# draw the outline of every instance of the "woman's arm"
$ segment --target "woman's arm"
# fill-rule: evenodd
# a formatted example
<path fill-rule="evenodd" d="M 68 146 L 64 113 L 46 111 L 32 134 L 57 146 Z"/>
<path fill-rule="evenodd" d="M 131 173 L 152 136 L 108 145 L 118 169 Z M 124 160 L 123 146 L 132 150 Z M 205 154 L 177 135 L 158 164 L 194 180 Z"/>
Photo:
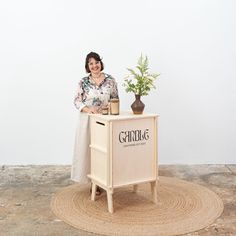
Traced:
<path fill-rule="evenodd" d="M 79 81 L 76 93 L 74 100 L 74 104 L 76 108 L 80 111 L 82 111 L 86 106 L 84 98 L 85 90 L 84 92 L 82 80 L 80 80 L 80 83 Z"/>
<path fill-rule="evenodd" d="M 119 98 L 118 89 L 116 80 L 113 78 L 112 77 L 111 91 L 110 97 L 111 99 L 114 98 Z"/>
<path fill-rule="evenodd" d="M 83 81 L 81 80 L 78 85 L 78 86 L 75 98 L 74 99 L 74 104 L 77 109 L 81 112 L 90 113 L 98 113 L 96 107 L 88 107 L 85 102 L 86 100 L 85 92 L 83 86 Z"/>
<path fill-rule="evenodd" d="M 81 109 L 81 112 L 89 113 L 93 113 L 94 114 L 98 113 L 97 109 L 94 107 L 89 107 L 85 106 L 85 107 Z"/>

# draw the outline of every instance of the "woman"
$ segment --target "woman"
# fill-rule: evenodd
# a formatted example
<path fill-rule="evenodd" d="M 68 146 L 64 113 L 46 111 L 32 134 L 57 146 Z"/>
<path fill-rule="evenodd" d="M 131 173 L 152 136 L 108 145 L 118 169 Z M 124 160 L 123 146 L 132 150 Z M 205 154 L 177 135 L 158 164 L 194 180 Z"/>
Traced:
<path fill-rule="evenodd" d="M 90 52 L 86 57 L 85 66 L 86 72 L 90 74 L 79 81 L 76 95 L 74 101 L 75 106 L 79 111 L 79 116 L 78 125 L 76 133 L 75 143 L 74 150 L 74 155 L 71 173 L 71 179 L 77 182 L 84 183 L 90 182 L 86 175 L 90 173 L 90 151 L 89 146 L 90 142 L 89 131 L 89 118 L 88 113 L 100 113 L 102 107 L 108 105 L 109 99 L 114 98 L 118 98 L 118 93 L 117 84 L 115 80 L 112 76 L 102 72 L 104 68 L 103 62 L 98 54 L 94 52 Z M 100 189 L 98 187 L 98 194 L 100 193 Z"/>

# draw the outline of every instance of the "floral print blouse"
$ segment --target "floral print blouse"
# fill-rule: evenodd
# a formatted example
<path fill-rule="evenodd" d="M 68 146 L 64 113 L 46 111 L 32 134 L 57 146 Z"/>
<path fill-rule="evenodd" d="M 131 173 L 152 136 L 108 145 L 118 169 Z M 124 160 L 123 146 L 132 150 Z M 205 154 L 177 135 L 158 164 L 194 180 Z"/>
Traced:
<path fill-rule="evenodd" d="M 99 106 L 97 107 L 106 106 L 111 98 L 118 98 L 118 93 L 117 84 L 115 80 L 111 75 L 107 74 L 104 73 L 105 79 L 98 85 L 94 82 L 95 81 L 88 76 L 87 76 L 81 79 L 79 82 L 76 95 L 74 101 L 76 108 L 80 111 L 86 106 Z"/>

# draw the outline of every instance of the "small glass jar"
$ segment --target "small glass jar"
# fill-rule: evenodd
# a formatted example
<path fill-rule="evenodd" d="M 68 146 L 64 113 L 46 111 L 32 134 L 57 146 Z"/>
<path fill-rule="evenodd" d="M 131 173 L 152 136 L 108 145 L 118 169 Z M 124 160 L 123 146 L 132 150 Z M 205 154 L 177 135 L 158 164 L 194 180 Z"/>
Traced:
<path fill-rule="evenodd" d="M 113 98 L 115 99 L 110 99 L 110 114 L 113 115 L 119 115 L 119 99 Z"/>
<path fill-rule="evenodd" d="M 102 115 L 108 115 L 108 107 L 102 107 Z"/>

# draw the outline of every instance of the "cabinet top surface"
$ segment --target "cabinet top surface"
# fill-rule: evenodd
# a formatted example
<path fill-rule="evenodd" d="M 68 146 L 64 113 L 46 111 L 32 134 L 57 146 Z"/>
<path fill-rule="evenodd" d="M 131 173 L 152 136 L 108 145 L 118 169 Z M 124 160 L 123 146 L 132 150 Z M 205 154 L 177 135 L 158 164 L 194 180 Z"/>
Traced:
<path fill-rule="evenodd" d="M 149 118 L 154 117 L 158 117 L 158 115 L 157 114 L 149 113 L 138 114 L 133 114 L 133 112 L 131 111 L 121 111 L 119 115 L 110 115 L 94 114 L 89 114 L 90 117 L 96 117 L 107 121 L 118 120 L 136 119 Z"/>

